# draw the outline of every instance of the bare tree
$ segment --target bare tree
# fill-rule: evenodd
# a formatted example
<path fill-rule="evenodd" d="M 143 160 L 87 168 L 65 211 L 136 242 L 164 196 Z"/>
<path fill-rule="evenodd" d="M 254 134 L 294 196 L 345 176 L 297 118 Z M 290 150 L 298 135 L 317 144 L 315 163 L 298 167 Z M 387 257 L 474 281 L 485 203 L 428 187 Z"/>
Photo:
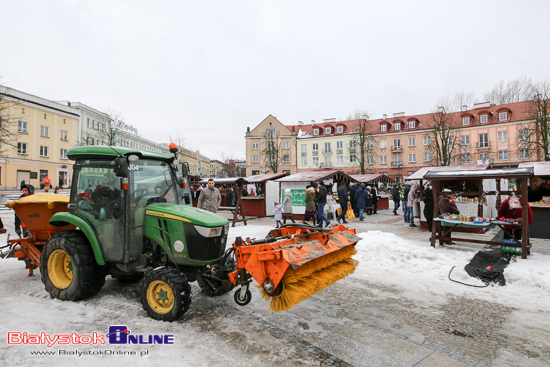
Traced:
<path fill-rule="evenodd" d="M 372 123 L 369 119 L 368 112 L 356 110 L 355 115 L 348 115 L 348 120 L 357 120 L 356 128 L 352 131 L 353 135 L 350 141 L 349 151 L 350 155 L 350 163 L 354 165 L 358 165 L 362 174 L 365 174 L 367 169 L 375 167 L 375 159 L 377 155 L 377 140 Z M 353 162 L 352 156 L 355 156 L 355 162 Z"/>
<path fill-rule="evenodd" d="M 517 78 L 507 82 L 503 80 L 499 81 L 492 89 L 483 95 L 484 99 L 494 105 L 498 105 L 523 101 L 531 98 L 530 94 L 532 89 L 532 82 L 530 78 L 523 77 Z"/>
<path fill-rule="evenodd" d="M 444 166 L 450 165 L 453 161 L 454 155 L 458 153 L 459 147 L 458 134 L 454 131 L 458 127 L 457 122 L 453 117 L 452 108 L 450 107 L 447 99 L 442 99 L 438 104 L 437 110 L 432 113 L 429 119 L 428 124 L 430 135 L 430 143 L 426 149 L 431 152 L 437 165 Z"/>
<path fill-rule="evenodd" d="M 9 88 L 0 85 L 0 148 L 7 146 L 16 147 L 18 138 L 20 134 L 19 130 L 27 127 L 24 126 L 19 126 L 20 121 L 15 114 L 13 107 L 18 104 L 18 99 L 9 95 Z M 5 149 L 0 149 L 0 156 L 4 150 Z"/>
<path fill-rule="evenodd" d="M 262 143 L 261 151 L 264 162 L 265 167 L 271 169 L 273 173 L 277 173 L 282 161 L 280 134 L 276 129 L 272 128 L 272 124 L 270 122 L 270 127 L 266 130 L 262 138 L 261 145 Z"/>
<path fill-rule="evenodd" d="M 549 145 L 550 133 L 549 121 L 550 115 L 550 81 L 547 80 L 542 82 L 532 84 L 529 93 L 530 99 L 528 103 L 528 113 L 531 121 L 519 129 L 518 146 L 519 149 L 527 149 L 528 152 L 536 152 L 542 155 L 542 160 L 550 161 Z"/>
<path fill-rule="evenodd" d="M 93 145 L 95 141 L 100 141 L 104 144 L 110 146 L 116 146 L 119 142 L 119 135 L 123 125 L 122 116 L 119 112 L 116 111 L 111 108 L 107 108 L 104 112 L 108 117 L 108 121 L 103 123 L 98 121 L 99 125 L 97 132 L 90 132 L 83 134 L 80 145 Z"/>
<path fill-rule="evenodd" d="M 246 175 L 246 168 L 240 167 L 242 166 L 237 165 L 236 160 L 232 157 L 226 157 L 222 154 L 222 159 L 221 166 L 222 174 L 227 176 L 228 177 L 245 177 Z"/>
<path fill-rule="evenodd" d="M 178 130 L 176 130 L 176 131 L 170 134 L 168 134 L 168 138 L 170 143 L 175 143 L 180 151 L 186 148 L 186 139 L 184 134 Z"/>

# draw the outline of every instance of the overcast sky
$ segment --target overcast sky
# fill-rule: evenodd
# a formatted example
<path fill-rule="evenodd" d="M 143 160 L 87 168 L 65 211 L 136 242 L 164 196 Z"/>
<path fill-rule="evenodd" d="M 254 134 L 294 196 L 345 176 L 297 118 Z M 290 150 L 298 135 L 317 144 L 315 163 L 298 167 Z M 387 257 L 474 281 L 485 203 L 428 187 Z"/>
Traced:
<path fill-rule="evenodd" d="M 48 99 L 81 102 L 102 111 L 109 108 L 120 112 L 125 122 L 137 128 L 140 135 L 158 142 L 168 141 L 170 134 L 185 137 L 186 146 L 213 159 L 225 157 L 245 158 L 245 128 L 253 128 L 271 113 L 284 124 L 319 122 L 326 118 L 345 118 L 357 110 L 368 111 L 372 119 L 402 111 L 409 115 L 431 112 L 441 97 L 462 91 L 483 93 L 500 81 L 526 77 L 538 81 L 550 79 L 550 1 L 409 1 L 233 1 L 99 1 L 50 0 L 46 1 L 5 1 L 1 5 L 0 21 L 3 29 L 0 74 L 4 85 Z"/>

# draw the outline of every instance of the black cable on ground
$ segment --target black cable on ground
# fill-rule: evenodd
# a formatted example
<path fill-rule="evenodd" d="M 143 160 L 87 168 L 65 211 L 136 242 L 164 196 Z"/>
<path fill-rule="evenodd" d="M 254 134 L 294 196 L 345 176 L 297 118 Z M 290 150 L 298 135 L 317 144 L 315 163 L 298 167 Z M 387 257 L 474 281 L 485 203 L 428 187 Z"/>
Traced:
<path fill-rule="evenodd" d="M 484 286 L 474 285 L 469 284 L 458 281 L 451 279 L 451 273 L 455 266 L 453 266 L 450 271 L 448 276 L 449 280 L 450 280 L 457 283 L 468 286 L 472 287 L 481 288 L 488 287 L 489 285 L 487 282 Z"/>

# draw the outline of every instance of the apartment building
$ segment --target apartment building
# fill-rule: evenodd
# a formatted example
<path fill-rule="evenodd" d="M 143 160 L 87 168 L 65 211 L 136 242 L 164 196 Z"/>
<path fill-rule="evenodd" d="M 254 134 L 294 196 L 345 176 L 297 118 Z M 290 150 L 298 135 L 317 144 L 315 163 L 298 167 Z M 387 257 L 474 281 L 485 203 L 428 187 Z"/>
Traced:
<path fill-rule="evenodd" d="M 269 162 L 270 157 L 265 154 L 266 145 L 270 139 L 279 151 L 279 158 L 277 164 L 277 173 L 286 172 L 292 174 L 297 172 L 296 163 L 296 142 L 297 132 L 292 126 L 288 127 L 284 125 L 273 116 L 269 115 L 259 124 L 254 129 L 246 131 L 246 175 L 248 176 L 265 173 L 273 172 L 272 168 L 273 164 Z"/>
<path fill-rule="evenodd" d="M 465 164 L 488 163 L 496 167 L 513 167 L 522 162 L 541 160 L 540 153 L 521 144 L 527 135 L 527 128 L 532 122 L 529 112 L 529 102 L 520 102 L 496 106 L 485 103 L 475 104 L 471 110 L 464 107 L 461 111 L 447 114 L 457 137 L 456 143 L 453 147 L 451 164 L 456 165 Z M 366 173 L 383 173 L 398 182 L 422 167 L 440 164 L 431 146 L 433 137 L 430 128 L 434 122 L 434 114 L 407 115 L 402 112 L 378 119 L 368 120 L 368 129 L 369 139 L 366 143 Z M 325 169 L 336 169 L 351 173 L 360 173 L 358 158 L 357 133 L 360 120 L 337 121 L 333 119 L 327 119 L 320 123 L 286 125 L 287 130 L 296 132 L 297 172 Z"/>
<path fill-rule="evenodd" d="M 71 181 L 72 165 L 66 154 L 69 148 L 76 144 L 78 137 L 79 129 L 80 111 L 68 106 L 10 88 L 6 88 L 1 91 L 3 104 L 3 117 L 15 122 L 3 127 L 16 133 L 16 141 L 11 145 L 0 146 L 0 190 L 18 190 L 22 179 L 38 188 L 44 178 L 48 176 L 54 186 L 60 185 L 64 188 L 69 187 Z"/>

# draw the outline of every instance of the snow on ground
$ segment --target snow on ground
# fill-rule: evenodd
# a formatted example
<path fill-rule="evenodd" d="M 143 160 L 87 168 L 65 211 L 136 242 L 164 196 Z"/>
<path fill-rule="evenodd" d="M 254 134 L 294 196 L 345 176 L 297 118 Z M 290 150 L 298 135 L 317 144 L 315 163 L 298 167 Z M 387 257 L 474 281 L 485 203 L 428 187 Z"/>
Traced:
<path fill-rule="evenodd" d="M 109 278 L 101 292 L 89 300 L 74 303 L 51 299 L 45 291 L 38 270 L 35 277 L 28 277 L 23 263 L 13 259 L 0 260 L 0 364 L 6 366 L 20 365 L 40 362 L 49 365 L 67 366 L 76 363 L 83 366 L 95 366 L 103 360 L 111 365 L 126 365 L 130 362 L 140 365 L 156 366 L 177 364 L 185 366 L 223 365 L 234 366 L 278 365 L 277 358 L 272 363 L 238 349 L 214 335 L 182 321 L 171 323 L 158 322 L 147 317 L 138 300 L 139 296 L 136 287 L 126 287 Z M 399 237 L 392 233 L 377 231 L 358 233 L 363 238 L 356 246 L 359 265 L 352 278 L 385 285 L 401 291 L 403 297 L 433 304 L 443 303 L 449 294 L 499 303 L 516 309 L 515 322 L 538 326 L 541 330 L 548 329 L 548 317 L 542 318 L 536 316 L 541 312 L 547 316 L 550 302 L 550 256 L 533 254 L 526 260 L 519 259 L 510 263 L 505 271 L 506 287 L 493 286 L 482 288 L 469 287 L 452 282 L 447 278 L 450 269 L 455 266 L 452 278 L 472 285 L 484 285 L 479 281 L 469 277 L 463 268 L 475 254 L 475 250 L 469 251 L 438 249 Z M 106 334 L 109 325 L 127 325 L 132 332 L 139 334 L 175 334 L 176 345 L 126 346 L 119 349 L 126 353 L 148 350 L 148 356 L 65 356 L 35 357 L 30 352 L 49 350 L 43 346 L 7 345 L 7 332 L 14 331 L 33 333 L 45 332 L 51 335 L 58 333 L 69 333 L 88 334 L 94 331 Z M 236 236 L 255 238 L 263 238 L 272 227 L 264 225 L 255 225 L 253 220 L 248 225 L 231 228 L 229 236 L 231 242 Z M 72 346 L 50 348 L 55 351 L 60 349 L 94 352 L 106 346 Z M 9 233 L 13 233 L 13 212 L 1 212 L 1 216 Z M 0 244 L 5 244 L 8 236 L 0 234 Z M 263 302 L 258 296 L 252 302 Z M 234 328 L 239 331 L 240 325 L 234 324 Z"/>

